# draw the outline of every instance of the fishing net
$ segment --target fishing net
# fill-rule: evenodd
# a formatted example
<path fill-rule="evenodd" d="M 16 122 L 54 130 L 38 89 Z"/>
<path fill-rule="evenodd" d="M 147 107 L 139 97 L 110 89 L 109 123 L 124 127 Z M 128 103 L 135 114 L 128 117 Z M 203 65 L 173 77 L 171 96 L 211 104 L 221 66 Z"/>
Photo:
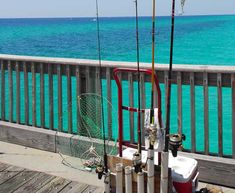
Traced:
<path fill-rule="evenodd" d="M 73 156 L 79 157 L 79 162 L 75 159 L 70 157 L 64 158 L 64 162 L 66 162 L 66 164 L 76 168 L 81 167 L 95 168 L 98 165 L 103 163 L 104 147 L 104 141 L 106 146 L 106 153 L 109 155 L 116 155 L 118 152 L 116 144 L 117 134 L 117 128 L 118 122 L 117 117 L 118 117 L 117 113 L 110 102 L 105 98 L 99 95 L 92 93 L 86 93 L 78 96 L 78 116 L 79 126 L 78 135 L 74 137 L 78 140 L 73 139 L 73 143 L 70 143 Z M 116 119 L 112 119 L 113 116 Z M 104 133 L 103 130 L 103 125 L 104 127 Z M 101 111 L 103 107 L 103 112 Z M 105 140 L 102 139 L 105 137 Z"/>

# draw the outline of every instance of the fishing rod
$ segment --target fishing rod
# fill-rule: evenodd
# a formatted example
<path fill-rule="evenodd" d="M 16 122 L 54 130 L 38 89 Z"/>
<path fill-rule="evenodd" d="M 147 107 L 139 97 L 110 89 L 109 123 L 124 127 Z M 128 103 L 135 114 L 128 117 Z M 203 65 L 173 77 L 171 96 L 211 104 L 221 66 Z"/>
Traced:
<path fill-rule="evenodd" d="M 141 152 L 142 143 L 141 136 L 141 114 L 140 116 L 141 111 L 140 90 L 140 62 L 139 55 L 140 57 L 139 50 L 139 29 L 138 12 L 138 4 L 137 0 L 135 0 L 135 8 L 136 18 L 135 16 L 136 24 L 136 51 L 137 63 L 137 67 L 138 85 L 138 112 L 137 110 L 138 116 L 138 151 L 134 154 L 133 159 L 133 163 L 135 170 L 136 174 L 137 173 L 142 171 Z"/>
<path fill-rule="evenodd" d="M 105 135 L 105 131 L 104 116 L 103 97 L 102 91 L 102 87 L 101 68 L 101 47 L 100 34 L 100 30 L 99 13 L 99 9 L 98 0 L 96 0 L 96 14 L 97 32 L 97 39 L 98 53 L 99 65 L 100 85 L 101 103 L 101 113 L 102 119 L 101 124 L 103 135 L 103 148 L 104 152 L 103 159 L 103 164 L 102 166 L 101 162 L 99 166 L 97 166 L 96 171 L 98 174 L 98 178 L 101 179 L 103 175 L 105 177 L 104 181 L 105 185 L 105 193 L 109 193 L 110 191 L 110 179 L 107 160 L 106 144 Z"/>
<path fill-rule="evenodd" d="M 151 82 L 152 86 L 151 91 L 151 103 L 150 120 L 150 124 L 154 124 L 154 77 L 155 67 L 154 69 L 155 61 L 155 15 L 156 9 L 155 11 L 156 2 L 157 1 L 153 0 L 152 21 L 152 69 Z M 153 146 L 150 142 L 150 149 L 153 149 Z"/>
<path fill-rule="evenodd" d="M 182 146 L 182 141 L 185 140 L 185 136 L 182 134 L 176 134 L 170 135 L 170 113 L 171 93 L 172 73 L 173 60 L 174 42 L 174 37 L 175 17 L 175 0 L 172 0 L 172 6 L 171 25 L 171 29 L 170 50 L 170 59 L 169 64 L 168 79 L 167 92 L 167 96 L 166 115 L 166 122 L 165 141 L 165 145 L 162 157 L 161 174 L 161 184 L 160 193 L 164 193 L 168 192 L 168 172 L 169 152 L 169 148 L 172 152 L 174 158 L 175 156 L 176 158 L 178 149 Z"/>

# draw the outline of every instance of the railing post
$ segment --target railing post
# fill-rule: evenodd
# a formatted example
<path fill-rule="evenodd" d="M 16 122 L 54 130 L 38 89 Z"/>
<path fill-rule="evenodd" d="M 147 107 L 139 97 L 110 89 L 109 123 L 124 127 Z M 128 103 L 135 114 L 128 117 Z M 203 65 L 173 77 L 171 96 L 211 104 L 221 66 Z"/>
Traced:
<path fill-rule="evenodd" d="M 24 103 L 25 107 L 25 125 L 29 125 L 29 99 L 28 84 L 28 67 L 26 62 L 23 63 L 24 73 L 24 97 L 25 105 Z"/>
<path fill-rule="evenodd" d="M 81 121 L 80 119 L 79 112 L 79 108 L 78 97 L 81 95 L 82 91 L 82 84 L 83 86 L 82 81 L 80 70 L 80 67 L 78 66 L 76 66 L 76 96 L 77 112 L 77 133 L 79 130 L 79 126 Z"/>
<path fill-rule="evenodd" d="M 41 127 L 44 128 L 45 126 L 45 102 L 44 89 L 45 91 L 44 84 L 44 63 L 40 63 L 40 117 Z"/>
<path fill-rule="evenodd" d="M 12 72 L 12 68 L 11 61 L 8 61 L 8 78 L 9 88 L 8 86 L 9 90 L 9 122 L 13 122 L 13 87 Z"/>
<path fill-rule="evenodd" d="M 20 112 L 20 101 L 21 103 L 20 96 L 21 98 L 20 93 L 20 75 L 19 66 L 19 62 L 16 62 L 16 123 L 19 124 L 20 124 L 20 117 L 21 119 Z"/>
<path fill-rule="evenodd" d="M 203 85 L 204 101 L 204 146 L 205 154 L 208 155 L 209 153 L 209 104 L 208 87 L 208 75 L 205 71 L 203 74 Z"/>
<path fill-rule="evenodd" d="M 72 131 L 72 101 L 71 86 L 71 78 L 70 65 L 68 65 L 66 66 L 67 80 L 67 101 L 68 109 L 67 107 L 68 113 L 68 133 L 70 133 L 71 135 Z"/>
<path fill-rule="evenodd" d="M 36 85 L 35 70 L 35 63 L 33 63 L 35 62 L 31 63 L 31 67 L 32 79 L 32 126 L 36 127 Z"/>
<path fill-rule="evenodd" d="M 223 155 L 223 131 L 222 126 L 223 128 L 222 120 L 223 122 L 222 113 L 222 75 L 223 74 L 219 73 L 217 75 L 217 84 L 218 100 L 218 152 L 220 157 L 224 156 Z"/>
<path fill-rule="evenodd" d="M 235 160 L 235 74 L 232 74 L 231 77 L 231 81 L 232 97 L 232 158 L 234 158 Z"/>
<path fill-rule="evenodd" d="M 110 68 L 106 68 L 106 80 L 107 88 L 106 86 L 107 94 L 107 99 L 112 105 L 112 90 L 111 77 Z M 112 133 L 113 135 L 112 128 L 112 110 L 109 104 L 107 108 L 108 114 L 108 133 L 109 139 L 112 139 Z"/>
<path fill-rule="evenodd" d="M 1 101 L 2 99 L 1 104 L 1 114 L 2 112 L 1 116 L 1 120 L 4 121 L 5 121 L 5 69 L 4 62 L 5 61 L 1 60 Z"/>
<path fill-rule="evenodd" d="M 62 69 L 60 68 L 62 68 L 61 64 L 58 64 L 57 66 L 57 70 L 58 86 L 58 131 L 61 131 L 59 132 L 63 131 L 62 126 L 63 128 L 63 112 L 62 108 L 63 110 L 62 105 L 62 71 L 61 73 Z"/>

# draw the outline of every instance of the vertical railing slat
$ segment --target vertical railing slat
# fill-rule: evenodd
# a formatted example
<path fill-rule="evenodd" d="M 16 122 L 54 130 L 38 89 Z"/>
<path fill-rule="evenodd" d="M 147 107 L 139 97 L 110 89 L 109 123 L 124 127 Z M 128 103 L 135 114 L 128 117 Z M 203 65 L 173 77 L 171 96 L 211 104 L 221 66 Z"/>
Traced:
<path fill-rule="evenodd" d="M 68 107 L 67 105 L 68 115 L 68 133 L 72 133 L 72 100 L 71 85 L 71 78 L 70 65 L 68 65 L 66 66 L 67 82 L 67 103 Z"/>
<path fill-rule="evenodd" d="M 206 155 L 210 154 L 209 153 L 209 103 L 208 86 L 208 75 L 205 71 L 205 73 L 203 73 L 203 87 L 204 103 L 204 150 Z"/>
<path fill-rule="evenodd" d="M 235 160 L 235 74 L 232 74 L 231 77 L 231 81 L 232 97 L 232 158 L 234 158 Z"/>
<path fill-rule="evenodd" d="M 53 97 L 53 70 L 52 72 L 53 67 L 52 64 L 48 64 L 48 74 L 49 88 L 48 86 L 49 92 L 49 129 L 52 130 L 54 129 L 54 112 Z"/>
<path fill-rule="evenodd" d="M 12 72 L 12 68 L 11 61 L 8 61 L 8 75 L 9 91 L 9 122 L 13 122 L 13 87 Z"/>
<path fill-rule="evenodd" d="M 1 101 L 2 99 L 1 104 L 1 114 L 2 112 L 1 116 L 1 120 L 4 121 L 5 119 L 5 68 L 3 60 L 1 60 Z"/>
<path fill-rule="evenodd" d="M 222 120 L 222 75 L 223 74 L 219 73 L 217 75 L 217 84 L 218 100 L 218 153 L 221 158 L 223 155 L 223 133 L 222 126 L 223 128 L 222 122 L 223 118 Z"/>
<path fill-rule="evenodd" d="M 77 112 L 77 130 L 79 133 L 80 122 L 81 122 L 80 118 L 79 107 L 79 102 L 78 98 L 81 94 L 81 78 L 80 67 L 78 66 L 76 66 L 76 96 Z"/>
<path fill-rule="evenodd" d="M 90 73 L 90 69 L 87 65 L 86 69 L 86 73 L 85 71 L 86 76 L 85 81 L 86 79 L 86 92 L 89 93 L 91 92 L 91 84 Z"/>
<path fill-rule="evenodd" d="M 190 95 L 191 117 L 191 152 L 195 153 L 196 151 L 196 134 L 195 117 L 195 90 L 194 73 L 192 72 L 190 72 Z"/>
<path fill-rule="evenodd" d="M 167 95 L 168 81 L 168 72 L 166 71 L 164 71 L 164 77 L 165 91 L 165 99 L 167 99 Z M 167 110 L 167 100 L 165 100 L 165 114 Z M 166 113 L 165 116 L 166 118 Z"/>
<path fill-rule="evenodd" d="M 106 68 L 106 80 L 107 88 L 106 86 L 107 94 L 107 99 L 112 105 L 112 93 L 111 78 L 110 68 Z M 113 134 L 112 129 L 112 109 L 110 105 L 109 104 L 107 108 L 108 114 L 108 135 L 111 140 Z"/>
<path fill-rule="evenodd" d="M 45 126 L 45 98 L 44 89 L 45 91 L 44 86 L 44 64 L 42 63 L 40 63 L 40 117 L 41 127 L 44 128 Z"/>
<path fill-rule="evenodd" d="M 142 72 L 140 75 L 140 88 L 141 104 L 141 109 L 145 109 L 146 107 L 146 96 L 145 81 L 145 76 Z M 144 120 L 144 115 L 145 114 L 141 113 L 141 130 L 143 131 L 142 134 L 142 145 L 144 145 L 145 141 L 145 135 Z"/>
<path fill-rule="evenodd" d="M 132 107 L 134 106 L 134 95 L 133 80 L 133 75 L 132 73 L 128 73 L 128 82 L 129 98 L 129 106 Z M 129 118 L 130 134 L 130 142 L 133 143 L 134 143 L 134 113 L 130 111 L 129 112 Z"/>
<path fill-rule="evenodd" d="M 25 124 L 28 125 L 29 125 L 29 99 L 28 84 L 28 67 L 26 62 L 23 63 L 24 73 L 24 97 L 25 105 L 24 103 L 25 107 Z"/>
<path fill-rule="evenodd" d="M 57 66 L 57 70 L 58 86 L 58 131 L 60 131 L 61 133 L 62 129 L 62 123 L 63 119 L 62 110 L 62 79 L 61 66 L 62 68 L 61 64 L 58 64 Z"/>
<path fill-rule="evenodd" d="M 31 67 L 32 79 L 32 126 L 34 126 L 35 128 L 36 124 L 36 84 L 35 69 L 35 63 L 31 63 Z"/>
<path fill-rule="evenodd" d="M 16 123 L 19 124 L 20 124 L 20 100 L 21 102 L 20 97 L 20 77 L 19 64 L 20 63 L 16 62 Z"/>
<path fill-rule="evenodd" d="M 178 92 L 177 97 L 177 101 L 178 115 L 177 119 L 178 123 L 178 131 L 181 135 L 182 133 L 182 127 L 183 129 L 182 122 L 182 77 L 181 72 L 178 72 L 177 75 L 177 94 Z"/>

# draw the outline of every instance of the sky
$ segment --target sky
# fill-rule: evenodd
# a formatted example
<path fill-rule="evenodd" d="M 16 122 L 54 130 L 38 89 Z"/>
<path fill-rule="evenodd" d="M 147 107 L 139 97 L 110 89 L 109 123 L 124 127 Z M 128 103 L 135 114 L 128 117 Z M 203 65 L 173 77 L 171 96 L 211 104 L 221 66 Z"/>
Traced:
<path fill-rule="evenodd" d="M 30 18 L 53 17 L 94 17 L 96 12 L 95 9 L 95 0 L 0 0 L 0 18 Z M 185 15 L 210 15 L 231 14 L 235 14 L 235 0 L 186 0 L 184 9 Z M 99 15 L 104 17 L 115 16 L 131 16 L 135 15 L 135 7 L 134 0 L 99 0 Z M 156 15 L 170 15 L 171 11 L 171 0 L 156 0 Z M 139 8 L 139 16 L 150 16 L 152 13 L 152 0 L 138 0 Z M 176 0 L 176 10 L 180 12 L 180 0 Z"/>

